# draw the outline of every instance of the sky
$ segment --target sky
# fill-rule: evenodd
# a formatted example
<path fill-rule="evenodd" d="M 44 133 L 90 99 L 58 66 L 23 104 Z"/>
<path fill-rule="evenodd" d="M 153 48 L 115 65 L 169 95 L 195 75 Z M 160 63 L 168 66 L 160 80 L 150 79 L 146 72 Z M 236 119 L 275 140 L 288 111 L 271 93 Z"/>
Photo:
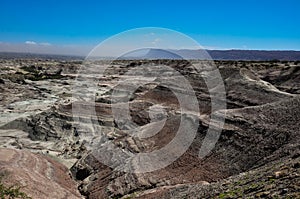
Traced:
<path fill-rule="evenodd" d="M 159 27 L 166 28 L 180 32 L 192 38 L 205 48 L 210 49 L 247 49 L 270 50 L 300 50 L 300 1 L 296 0 L 214 0 L 198 1 L 140 0 L 124 0 L 120 1 L 108 0 L 99 0 L 95 1 L 89 0 L 42 0 L 26 0 L 0 0 L 0 51 L 15 51 L 66 54 L 76 54 L 85 55 L 94 47 L 104 40 L 114 35 L 127 30 L 144 27 Z"/>

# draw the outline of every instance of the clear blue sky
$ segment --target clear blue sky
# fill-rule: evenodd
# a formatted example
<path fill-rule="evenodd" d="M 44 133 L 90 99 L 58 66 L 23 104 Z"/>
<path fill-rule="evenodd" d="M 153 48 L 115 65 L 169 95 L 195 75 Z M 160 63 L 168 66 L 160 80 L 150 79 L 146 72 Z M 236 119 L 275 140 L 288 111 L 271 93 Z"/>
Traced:
<path fill-rule="evenodd" d="M 223 0 L 190 1 L 186 0 L 181 1 L 155 0 L 150 1 L 136 0 L 118 1 L 100 0 L 96 1 L 86 0 L 82 1 L 70 0 L 39 0 L 33 1 L 17 0 L 0 0 L 0 42 L 7 44 L 28 43 L 33 42 L 41 44 L 62 45 L 95 45 L 110 36 L 129 29 L 148 26 L 169 28 L 186 34 L 197 40 L 201 45 L 213 48 L 228 49 L 283 49 L 300 50 L 300 1 L 294 0 Z"/>

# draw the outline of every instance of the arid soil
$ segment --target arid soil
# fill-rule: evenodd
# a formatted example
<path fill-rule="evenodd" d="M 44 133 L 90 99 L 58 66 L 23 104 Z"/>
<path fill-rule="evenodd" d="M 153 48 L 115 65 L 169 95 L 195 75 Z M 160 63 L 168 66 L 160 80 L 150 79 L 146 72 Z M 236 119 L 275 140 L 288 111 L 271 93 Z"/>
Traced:
<path fill-rule="evenodd" d="M 300 136 L 299 132 L 300 108 L 300 62 L 258 61 L 214 61 L 222 77 L 226 93 L 226 109 L 219 109 L 212 113 L 210 93 L 203 78 L 215 69 L 209 68 L 195 69 L 193 65 L 203 65 L 204 61 L 162 60 L 117 60 L 112 63 L 105 61 L 96 63 L 108 66 L 104 76 L 98 79 L 94 103 L 88 102 L 74 96 L 74 82 L 81 67 L 82 61 L 43 59 L 6 59 L 0 60 L 0 171 L 9 171 L 3 182 L 10 184 L 18 182 L 25 186 L 24 192 L 35 198 L 202 198 L 300 198 Z M 112 108 L 119 104 L 118 99 L 112 99 L 111 95 L 116 89 L 120 97 L 127 94 L 128 90 L 117 87 L 118 81 L 128 70 L 150 63 L 154 66 L 166 65 L 174 69 L 184 76 L 192 86 L 199 104 L 199 113 L 194 110 L 182 110 L 180 104 L 172 90 L 156 83 L 151 83 L 141 86 L 130 96 L 129 103 L 130 115 L 137 128 L 138 132 L 146 135 L 158 125 L 160 121 L 165 120 L 163 128 L 156 134 L 145 139 L 131 136 L 129 123 L 116 122 Z M 175 138 L 182 117 L 181 110 L 188 117 L 196 117 L 199 123 L 196 135 L 190 147 L 176 161 L 161 169 L 145 173 L 128 173 L 117 170 L 119 161 L 124 156 L 111 152 L 108 147 L 104 154 L 116 167 L 111 167 L 98 160 L 90 146 L 100 135 L 89 133 L 91 125 L 102 134 L 100 144 L 111 142 L 120 149 L 136 154 L 152 152 L 165 146 Z M 209 127 L 211 114 L 226 119 L 223 127 L 215 125 L 221 132 L 220 138 L 211 152 L 203 158 L 199 158 L 198 154 Z M 150 109 L 156 105 L 164 108 L 164 114 L 151 115 Z M 165 72 L 164 79 L 176 79 L 176 75 Z M 73 113 L 74 107 L 80 107 L 82 112 Z M 157 74 L 150 69 L 147 78 Z M 185 89 L 172 85 L 183 94 Z M 133 84 L 140 85 L 137 79 Z M 95 115 L 91 115 L 90 109 L 94 111 Z M 144 74 L 134 74 L 142 77 Z M 86 87 L 87 94 L 90 87 Z"/>

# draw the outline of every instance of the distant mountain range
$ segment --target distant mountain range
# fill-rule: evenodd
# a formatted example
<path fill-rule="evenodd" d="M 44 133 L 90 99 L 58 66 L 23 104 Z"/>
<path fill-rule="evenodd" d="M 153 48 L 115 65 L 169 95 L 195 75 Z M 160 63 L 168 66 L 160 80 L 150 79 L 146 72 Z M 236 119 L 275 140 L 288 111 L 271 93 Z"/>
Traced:
<path fill-rule="evenodd" d="M 208 50 L 208 52 L 213 59 L 218 60 L 255 60 L 259 61 L 264 60 L 284 60 L 289 61 L 300 60 L 300 51 L 275 51 L 255 50 Z"/>
<path fill-rule="evenodd" d="M 296 61 L 300 60 L 300 51 L 280 51 L 254 50 L 184 50 L 173 50 L 153 49 L 149 49 L 146 54 L 136 56 L 137 53 L 129 53 L 117 59 L 202 59 L 225 60 L 241 60 L 264 61 L 275 60 Z M 0 52 L 0 59 L 15 58 L 30 58 L 53 59 L 60 59 L 67 60 L 74 59 L 78 60 L 79 59 L 83 60 L 85 56 L 78 56 L 56 55 L 37 54 L 25 53 L 18 53 Z M 113 59 L 112 57 L 108 59 Z"/>
<path fill-rule="evenodd" d="M 255 61 L 274 60 L 284 60 L 289 61 L 300 60 L 300 51 L 276 51 L 254 50 L 168 50 L 154 49 L 150 49 L 146 55 L 139 57 L 135 58 L 150 59 L 202 59 L 225 60 L 251 60 Z"/>

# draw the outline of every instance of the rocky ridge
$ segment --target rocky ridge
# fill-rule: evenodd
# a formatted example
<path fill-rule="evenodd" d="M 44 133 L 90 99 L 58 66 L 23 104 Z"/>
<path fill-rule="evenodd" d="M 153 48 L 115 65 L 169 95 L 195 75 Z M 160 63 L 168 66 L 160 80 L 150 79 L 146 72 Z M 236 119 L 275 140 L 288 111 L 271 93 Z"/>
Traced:
<path fill-rule="evenodd" d="M 159 121 L 166 120 L 164 126 L 158 134 L 146 139 L 131 137 L 127 127 L 114 121 L 112 109 L 118 102 L 112 101 L 110 95 L 116 88 L 119 78 L 125 75 L 129 69 L 145 64 L 150 61 L 127 61 L 118 60 L 110 64 L 98 84 L 99 89 L 96 93 L 96 102 L 92 104 L 78 100 L 72 103 L 72 87 L 76 73 L 80 66 L 79 62 L 32 60 L 28 59 L 18 61 L 2 60 L 0 91 L 6 94 L 2 95 L 0 119 L 0 143 L 2 147 L 21 149 L 52 156 L 69 168 L 73 177 L 77 182 L 79 191 L 88 198 L 142 197 L 155 198 L 186 197 L 191 198 L 214 197 L 218 198 L 252 197 L 259 197 L 281 195 L 279 197 L 298 196 L 299 192 L 298 180 L 299 148 L 299 81 L 297 81 L 300 65 L 295 62 L 256 62 L 216 61 L 225 85 L 228 110 L 219 110 L 214 114 L 225 117 L 225 124 L 219 140 L 211 153 L 203 159 L 198 158 L 199 149 L 208 129 L 211 101 L 205 82 L 201 76 L 209 74 L 207 70 L 195 71 L 190 62 L 179 60 L 159 60 L 151 61 L 153 65 L 167 65 L 175 69 L 185 76 L 192 85 L 199 103 L 200 115 L 190 110 L 185 113 L 199 119 L 199 125 L 195 139 L 187 151 L 173 163 L 162 169 L 148 173 L 141 174 L 120 172 L 101 163 L 89 149 L 87 143 L 95 138 L 87 133 L 91 121 L 96 122 L 102 133 L 103 143 L 110 141 L 120 148 L 134 153 L 149 152 L 156 150 L 166 145 L 174 138 L 180 119 L 180 105 L 171 90 L 154 83 L 139 87 L 129 101 L 131 119 L 138 125 L 140 132 L 147 134 Z M 149 112 L 155 104 L 163 107 L 166 115 L 155 115 L 153 121 Z M 72 106 L 83 107 L 77 121 L 73 120 Z M 90 107 L 94 107 L 96 115 L 91 118 Z M 118 157 L 110 153 L 112 161 L 118 162 Z M 275 173 L 283 170 L 285 174 L 277 178 Z M 175 78 L 170 74 L 166 74 L 166 78 Z M 202 65 L 198 60 L 191 63 Z M 294 185 L 291 189 L 288 178 Z M 78 121 L 84 128 L 78 128 Z M 253 184 L 256 188 L 250 188 Z"/>

